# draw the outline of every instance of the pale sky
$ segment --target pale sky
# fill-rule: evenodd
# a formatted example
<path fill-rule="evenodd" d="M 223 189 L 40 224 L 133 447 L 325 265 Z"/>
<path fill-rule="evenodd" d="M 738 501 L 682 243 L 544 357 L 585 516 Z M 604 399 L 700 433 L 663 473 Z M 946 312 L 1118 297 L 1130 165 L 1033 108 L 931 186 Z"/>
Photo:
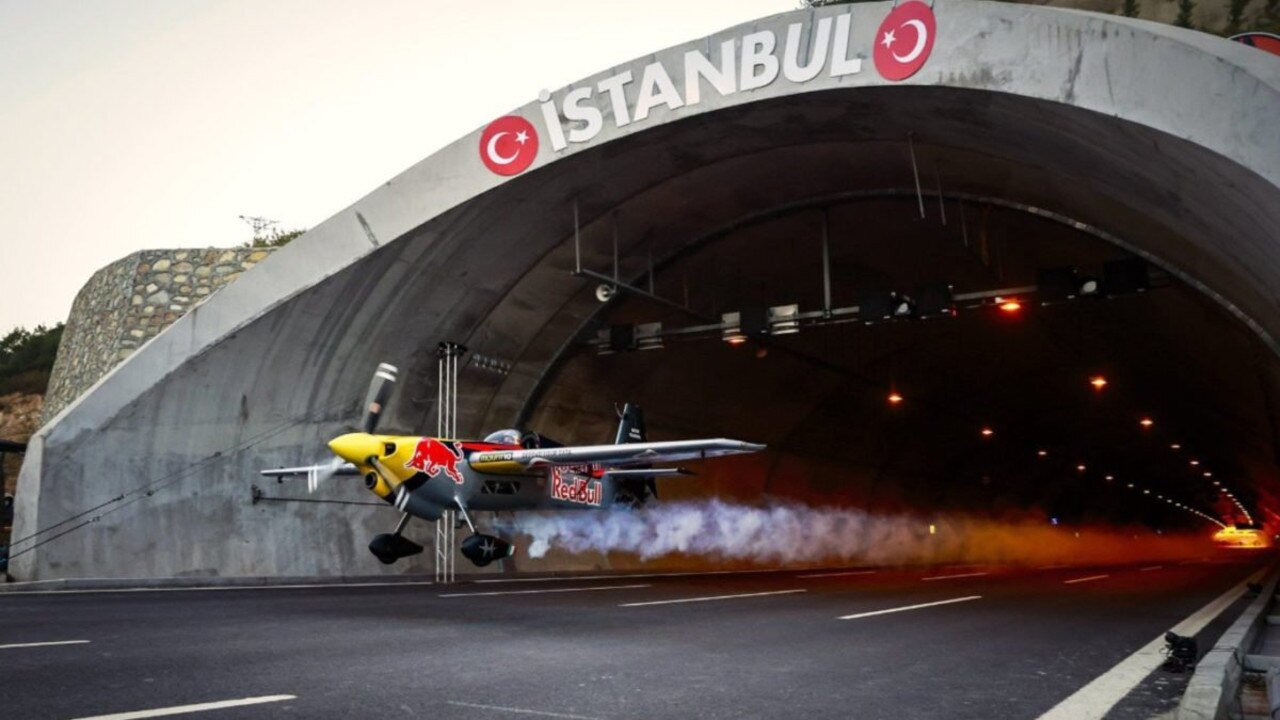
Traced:
<path fill-rule="evenodd" d="M 0 336 L 14 326 L 65 321 L 75 294 L 95 270 L 140 248 L 231 246 L 249 240 L 252 231 L 237 216 L 256 215 L 279 220 L 284 227 L 312 227 L 439 148 L 533 98 L 541 88 L 557 88 L 626 61 L 729 26 L 798 7 L 799 0 L 501 0 L 471 3 L 421 0 L 336 1 L 322 0 L 0 0 L 0 204 L 3 286 L 0 295 Z"/>

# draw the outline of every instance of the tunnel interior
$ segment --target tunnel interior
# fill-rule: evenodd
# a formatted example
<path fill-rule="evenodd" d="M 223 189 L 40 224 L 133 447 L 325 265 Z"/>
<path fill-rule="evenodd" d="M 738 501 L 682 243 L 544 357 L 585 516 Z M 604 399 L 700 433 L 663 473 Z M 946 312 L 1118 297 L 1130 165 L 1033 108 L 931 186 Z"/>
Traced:
<path fill-rule="evenodd" d="M 1274 490 L 1276 357 L 1268 336 L 1239 309 L 1259 300 L 1214 245 L 1258 235 L 1255 215 L 1212 226 L 1225 211 L 1211 184 L 1190 192 L 1190 178 L 1239 170 L 1191 145 L 1117 120 L 1049 103 L 942 89 L 891 89 L 852 95 L 837 93 L 735 109 L 729 117 L 685 121 L 564 162 L 578 172 L 635 165 L 651 179 L 623 193 L 604 183 L 564 198 L 580 205 L 581 220 L 540 263 L 574 291 L 541 329 L 572 330 L 553 347 L 531 339 L 522 354 L 551 366 L 522 388 L 521 424 L 575 443 L 608 439 L 616 401 L 644 405 L 653 439 L 723 435 L 767 442 L 766 454 L 699 467 L 699 479 L 662 481 L 663 498 L 726 497 L 757 502 L 763 497 L 918 514 L 977 513 L 983 516 L 1198 532 L 1267 521 Z M 719 327 L 723 313 L 795 304 L 804 311 L 850 308 L 883 291 L 911 295 L 941 282 L 959 298 L 954 315 L 864 323 L 856 314 L 802 323 L 799 332 L 726 343 Z M 1048 303 L 1034 291 L 1041 270 L 1068 267 L 1100 280 L 1108 263 L 1140 263 L 1151 287 Z M 660 349 L 602 353 L 598 338 L 611 327 L 657 322 L 665 329 Z M 604 304 L 594 297 L 601 277 L 615 273 L 621 281 L 659 297 L 624 291 Z M 653 167 L 645 146 L 675 144 L 678 167 Z M 1001 310 L 996 290 L 1021 302 L 1018 311 Z M 827 233 L 829 291 L 824 289 L 822 238 Z M 1249 203 L 1237 179 L 1231 201 Z M 711 142 L 708 133 L 727 124 L 734 128 Z M 571 277 L 576 262 L 597 276 Z"/>

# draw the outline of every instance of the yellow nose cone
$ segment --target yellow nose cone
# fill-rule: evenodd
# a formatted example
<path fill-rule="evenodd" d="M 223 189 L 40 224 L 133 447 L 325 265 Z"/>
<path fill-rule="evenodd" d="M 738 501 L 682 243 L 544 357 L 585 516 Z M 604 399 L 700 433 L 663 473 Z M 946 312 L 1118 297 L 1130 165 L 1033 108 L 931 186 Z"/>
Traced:
<path fill-rule="evenodd" d="M 334 454 L 348 461 L 358 465 L 366 464 L 369 457 L 381 455 L 383 446 L 381 442 L 373 436 L 365 433 L 350 433 L 337 437 L 327 444 Z"/>

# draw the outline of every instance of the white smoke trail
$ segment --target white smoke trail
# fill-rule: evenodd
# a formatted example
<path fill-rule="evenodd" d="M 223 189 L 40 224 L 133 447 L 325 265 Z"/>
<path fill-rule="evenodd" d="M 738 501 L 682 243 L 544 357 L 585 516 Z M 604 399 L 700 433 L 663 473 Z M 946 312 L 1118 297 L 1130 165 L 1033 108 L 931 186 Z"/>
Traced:
<path fill-rule="evenodd" d="M 1083 562 L 1185 554 L 1190 546 L 1203 550 L 1203 537 L 1176 539 L 1168 535 L 1157 538 L 1148 530 L 1092 529 L 1082 532 L 1053 527 L 1041 519 L 1009 522 L 963 517 L 934 522 L 932 533 L 930 521 L 907 515 L 877 515 L 853 508 L 814 507 L 788 502 L 759 507 L 710 500 L 665 503 L 630 511 L 601 511 L 517 514 L 516 529 L 529 537 L 528 556 L 540 559 L 554 546 L 574 553 L 619 551 L 634 554 L 645 560 L 675 553 L 721 560 L 748 560 L 761 563 L 867 562 L 881 564 L 956 561 L 1009 562 L 1071 559 Z"/>

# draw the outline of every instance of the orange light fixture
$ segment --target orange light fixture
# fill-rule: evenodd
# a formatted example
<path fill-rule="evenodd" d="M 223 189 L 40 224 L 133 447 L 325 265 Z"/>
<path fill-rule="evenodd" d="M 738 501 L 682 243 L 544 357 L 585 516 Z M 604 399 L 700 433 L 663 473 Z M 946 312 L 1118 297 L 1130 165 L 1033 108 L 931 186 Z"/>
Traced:
<path fill-rule="evenodd" d="M 1181 445 L 1178 443 L 1173 443 L 1170 445 L 1170 449 L 1176 451 L 1181 449 Z"/>
<path fill-rule="evenodd" d="M 1047 457 L 1048 455 L 1048 451 L 1043 449 L 1041 449 L 1037 451 L 1037 455 L 1040 457 Z"/>
<path fill-rule="evenodd" d="M 1008 314 L 1013 314 L 1019 312 L 1022 308 L 1021 302 L 1015 298 L 996 298 L 996 302 L 1000 310 Z"/>
<path fill-rule="evenodd" d="M 1192 459 L 1194 460 L 1190 460 L 1189 464 L 1192 466 L 1199 466 L 1200 462 L 1198 460 Z"/>
<path fill-rule="evenodd" d="M 1101 391 L 1108 383 L 1105 377 L 1098 375 L 1091 378 L 1089 382 L 1096 391 Z"/>
<path fill-rule="evenodd" d="M 990 437 L 994 434 L 994 430 L 989 427 L 983 427 L 980 432 L 982 436 L 986 437 Z"/>
<path fill-rule="evenodd" d="M 904 399 L 902 395 L 895 391 L 891 391 L 887 398 L 888 402 L 892 405 L 896 405 L 901 403 Z"/>
<path fill-rule="evenodd" d="M 1076 467 L 1077 471 L 1082 472 L 1083 472 L 1087 469 L 1086 465 L 1082 464 L 1078 464 Z"/>
<path fill-rule="evenodd" d="M 1154 421 L 1149 417 L 1144 417 L 1139 421 L 1139 425 L 1144 429 L 1149 429 L 1154 425 Z"/>

